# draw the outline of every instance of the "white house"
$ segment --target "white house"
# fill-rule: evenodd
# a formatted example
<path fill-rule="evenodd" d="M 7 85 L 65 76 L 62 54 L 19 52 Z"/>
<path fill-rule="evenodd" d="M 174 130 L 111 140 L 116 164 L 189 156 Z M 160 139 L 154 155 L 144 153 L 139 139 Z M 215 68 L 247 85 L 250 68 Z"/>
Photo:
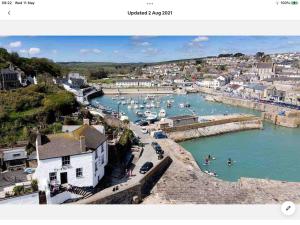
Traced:
<path fill-rule="evenodd" d="M 152 81 L 153 80 L 147 79 L 123 79 L 125 80 L 120 80 L 116 81 L 116 86 L 119 87 L 150 87 L 154 85 Z"/>
<path fill-rule="evenodd" d="M 84 125 L 77 127 L 69 126 L 69 132 L 51 135 L 45 137 L 37 136 L 36 144 L 37 156 L 37 161 L 38 165 L 35 174 L 36 179 L 38 180 L 39 190 L 45 192 L 48 203 L 61 203 L 72 197 L 72 192 L 73 188 L 85 188 L 92 189 L 97 185 L 104 175 L 104 169 L 108 161 L 107 139 L 103 131 L 103 126 L 99 130 L 99 126 L 92 126 L 85 123 Z"/>

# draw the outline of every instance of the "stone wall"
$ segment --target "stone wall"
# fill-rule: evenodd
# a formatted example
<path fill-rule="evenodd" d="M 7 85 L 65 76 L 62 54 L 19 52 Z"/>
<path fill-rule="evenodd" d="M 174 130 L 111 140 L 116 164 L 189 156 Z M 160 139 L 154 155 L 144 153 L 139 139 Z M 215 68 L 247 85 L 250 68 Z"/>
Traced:
<path fill-rule="evenodd" d="M 225 133 L 241 131 L 246 130 L 257 129 L 261 129 L 263 128 L 263 124 L 261 120 L 259 119 L 255 119 L 257 120 L 250 120 L 246 121 L 229 123 L 223 124 L 204 127 L 182 131 L 176 131 L 167 133 L 169 138 L 170 138 L 175 141 L 182 141 L 195 138 L 204 137 L 223 134 Z"/>
<path fill-rule="evenodd" d="M 186 125 L 181 126 L 169 127 L 164 128 L 162 129 L 166 132 L 169 132 L 184 131 L 188 130 L 202 128 L 210 126 L 213 126 L 225 124 L 237 122 L 241 122 L 255 120 L 256 120 L 260 119 L 252 115 L 239 115 L 239 116 L 222 119 L 215 120 L 206 122 L 197 123 Z"/>
<path fill-rule="evenodd" d="M 105 189 L 86 199 L 81 200 L 74 203 L 79 204 L 126 204 L 139 203 L 142 199 L 144 197 L 148 195 L 153 187 L 162 175 L 167 168 L 168 168 L 172 161 L 170 157 L 166 156 L 163 160 L 161 160 L 159 164 L 154 167 L 147 173 L 143 176 L 141 180 L 133 180 L 111 187 Z M 118 190 L 113 191 L 113 190 L 118 185 Z"/>

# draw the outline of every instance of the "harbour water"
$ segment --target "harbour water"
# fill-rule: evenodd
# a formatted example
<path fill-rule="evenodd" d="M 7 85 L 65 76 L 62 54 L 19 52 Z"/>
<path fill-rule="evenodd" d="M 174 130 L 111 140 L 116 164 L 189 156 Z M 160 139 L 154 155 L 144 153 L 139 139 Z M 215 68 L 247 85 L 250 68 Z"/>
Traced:
<path fill-rule="evenodd" d="M 300 128 L 293 129 L 276 126 L 270 123 L 264 122 L 264 130 L 255 130 L 232 133 L 211 137 L 201 138 L 183 142 L 180 143 L 184 148 L 191 152 L 199 165 L 204 170 L 213 171 L 217 173 L 219 178 L 224 180 L 235 181 L 241 177 L 267 178 L 276 180 L 295 181 L 300 181 Z M 260 115 L 260 112 L 255 111 L 248 109 L 210 102 L 205 101 L 200 93 L 199 94 L 160 96 L 156 100 L 161 102 L 159 108 L 148 109 L 158 113 L 161 108 L 165 109 L 168 116 L 188 114 L 194 113 L 201 116 L 202 115 L 240 113 L 248 113 Z M 92 104 L 100 103 L 101 105 L 108 106 L 117 111 L 117 100 L 112 100 L 112 96 L 103 96 L 92 100 Z M 136 109 L 128 109 L 128 105 L 121 105 L 119 110 L 124 113 L 133 121 L 139 118 L 135 114 Z M 204 160 L 209 153 L 216 158 L 208 165 L 204 165 Z M 127 96 L 124 98 L 132 98 L 132 100 L 142 102 L 146 96 Z M 180 108 L 179 103 L 188 103 L 192 106 L 189 108 Z M 231 167 L 227 166 L 227 160 L 230 156 L 234 162 Z M 170 99 L 174 101 L 171 108 L 166 107 L 166 102 Z M 146 109 L 140 110 L 145 111 Z"/>

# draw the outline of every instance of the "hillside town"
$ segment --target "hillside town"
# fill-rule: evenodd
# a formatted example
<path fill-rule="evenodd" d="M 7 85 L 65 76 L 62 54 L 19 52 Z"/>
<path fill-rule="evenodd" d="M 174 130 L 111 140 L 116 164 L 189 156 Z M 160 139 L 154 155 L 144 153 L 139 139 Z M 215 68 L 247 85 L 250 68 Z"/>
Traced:
<path fill-rule="evenodd" d="M 51 204 L 74 203 L 84 204 L 121 203 L 140 203 L 155 184 L 154 180 L 161 176 L 171 163 L 174 149 L 168 145 L 169 141 L 182 154 L 186 154 L 177 143 L 171 142 L 236 131 L 255 129 L 262 129 L 263 125 L 261 119 L 255 116 L 243 114 L 197 115 L 191 110 L 190 115 L 168 116 L 165 110 L 161 109 L 158 115 L 149 111 L 135 111 L 138 117 L 140 112 L 145 118 L 134 122 L 123 112 L 119 111 L 119 105 L 128 105 L 128 109 L 152 109 L 161 107 L 157 94 L 172 94 L 185 95 L 198 92 L 203 93 L 216 100 L 213 96 L 221 96 L 281 107 L 275 114 L 290 117 L 289 110 L 300 110 L 300 53 L 266 54 L 260 51 L 256 55 L 232 54 L 224 54 L 213 57 L 147 64 L 143 65 L 136 65 L 133 72 L 124 75 L 111 74 L 107 77 L 96 81 L 77 71 L 73 71 L 46 81 L 73 95 L 79 105 L 76 110 L 66 115 L 58 115 L 55 121 L 61 125 L 55 132 L 40 133 L 40 127 L 31 128 L 34 134 L 29 140 L 16 141 L 10 145 L 0 147 L 0 203 L 20 202 L 35 204 Z M 1 90 L 7 91 L 43 84 L 34 76 L 26 74 L 11 64 L 7 69 L 0 69 Z M 92 104 L 93 99 L 107 93 L 113 94 L 118 109 L 111 109 L 99 104 Z M 148 94 L 142 102 L 122 96 L 130 90 L 139 95 Z M 289 126 L 288 122 L 277 123 L 277 125 L 296 127 L 300 125 L 297 112 L 293 118 L 293 125 Z M 171 96 L 166 102 L 166 108 L 176 107 Z M 179 103 L 179 108 L 190 108 L 192 102 Z M 179 132 L 196 129 L 198 133 L 193 135 Z M 205 173 L 211 177 L 217 176 L 216 172 L 205 170 Z M 103 82 L 109 79 L 113 82 Z M 86 111 L 82 117 L 82 110 Z"/>

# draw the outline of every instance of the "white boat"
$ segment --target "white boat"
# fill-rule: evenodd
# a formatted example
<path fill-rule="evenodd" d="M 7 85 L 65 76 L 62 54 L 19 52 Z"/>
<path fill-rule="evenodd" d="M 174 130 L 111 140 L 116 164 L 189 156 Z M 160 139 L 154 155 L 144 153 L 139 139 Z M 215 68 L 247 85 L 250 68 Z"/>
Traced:
<path fill-rule="evenodd" d="M 131 109 L 132 107 L 132 105 L 128 105 L 128 109 Z"/>
<path fill-rule="evenodd" d="M 157 118 L 157 114 L 155 112 L 151 112 L 150 115 L 145 119 L 148 120 L 156 120 Z"/>
<path fill-rule="evenodd" d="M 128 120 L 129 120 L 128 116 L 126 116 L 122 115 L 120 118 L 121 121 Z"/>
<path fill-rule="evenodd" d="M 180 108 L 184 108 L 185 106 L 185 104 L 184 103 L 180 103 L 179 106 Z"/>
<path fill-rule="evenodd" d="M 134 109 L 138 109 L 139 107 L 138 103 L 137 105 L 136 103 L 134 106 Z"/>
<path fill-rule="evenodd" d="M 152 107 L 151 106 L 150 104 L 146 104 L 146 108 L 148 109 Z"/>
<path fill-rule="evenodd" d="M 155 107 L 155 104 L 152 102 L 151 101 L 150 107 L 153 108 Z"/>
<path fill-rule="evenodd" d="M 124 100 L 126 98 L 123 96 L 119 99 Z"/>
<path fill-rule="evenodd" d="M 139 116 L 143 116 L 144 115 L 142 111 L 136 111 L 136 115 Z"/>
<path fill-rule="evenodd" d="M 124 101 L 122 101 L 121 104 L 124 105 L 127 103 Z"/>
<path fill-rule="evenodd" d="M 139 105 L 140 110 L 141 109 L 144 109 L 144 105 L 140 104 L 142 105 Z"/>
<path fill-rule="evenodd" d="M 130 103 L 131 104 L 133 105 L 135 103 L 134 100 L 131 100 Z"/>
<path fill-rule="evenodd" d="M 166 115 L 166 111 L 163 109 L 162 108 L 159 112 L 158 116 L 161 118 L 164 118 Z"/>
<path fill-rule="evenodd" d="M 151 111 L 145 111 L 144 114 L 146 117 L 150 116 L 151 115 Z"/>

